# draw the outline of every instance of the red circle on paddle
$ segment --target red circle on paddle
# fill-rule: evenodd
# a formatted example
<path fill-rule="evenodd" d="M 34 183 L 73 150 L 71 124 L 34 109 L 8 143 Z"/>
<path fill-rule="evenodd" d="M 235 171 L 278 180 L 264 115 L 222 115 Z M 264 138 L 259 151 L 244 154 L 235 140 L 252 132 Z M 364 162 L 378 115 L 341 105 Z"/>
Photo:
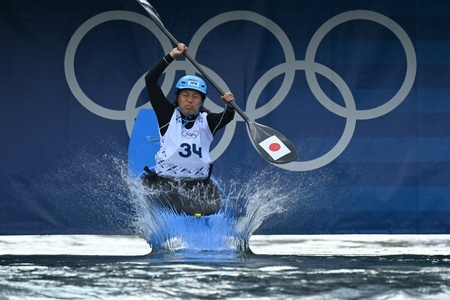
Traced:
<path fill-rule="evenodd" d="M 269 145 L 269 149 L 274 152 L 275 152 L 281 149 L 281 145 L 278 143 L 273 143 Z"/>

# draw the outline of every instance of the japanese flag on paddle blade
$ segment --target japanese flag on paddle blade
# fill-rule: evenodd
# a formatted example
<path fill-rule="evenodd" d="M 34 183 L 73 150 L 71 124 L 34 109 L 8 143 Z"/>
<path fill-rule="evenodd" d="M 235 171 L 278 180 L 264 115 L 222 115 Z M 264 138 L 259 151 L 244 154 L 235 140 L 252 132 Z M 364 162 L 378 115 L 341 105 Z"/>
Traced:
<path fill-rule="evenodd" d="M 275 160 L 275 161 L 292 152 L 286 146 L 277 136 L 273 135 L 258 144 Z"/>

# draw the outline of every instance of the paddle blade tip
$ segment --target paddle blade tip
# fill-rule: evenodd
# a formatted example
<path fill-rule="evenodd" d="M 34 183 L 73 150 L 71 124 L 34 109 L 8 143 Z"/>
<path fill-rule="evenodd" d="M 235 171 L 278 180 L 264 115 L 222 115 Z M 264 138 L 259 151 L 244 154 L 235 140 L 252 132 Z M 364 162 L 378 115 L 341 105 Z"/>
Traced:
<path fill-rule="evenodd" d="M 136 0 L 150 15 L 151 17 L 155 18 L 159 21 L 161 22 L 161 19 L 158 13 L 154 7 L 146 0 Z"/>

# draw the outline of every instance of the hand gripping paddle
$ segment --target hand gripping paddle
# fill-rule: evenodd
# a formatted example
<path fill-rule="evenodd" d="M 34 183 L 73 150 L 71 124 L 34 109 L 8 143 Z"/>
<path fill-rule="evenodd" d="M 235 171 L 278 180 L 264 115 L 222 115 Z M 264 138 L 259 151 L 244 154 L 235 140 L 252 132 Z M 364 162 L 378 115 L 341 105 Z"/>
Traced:
<path fill-rule="evenodd" d="M 247 115 L 240 109 L 234 101 L 230 103 L 248 125 L 249 135 L 254 146 L 261 156 L 268 161 L 275 164 L 281 164 L 288 163 L 296 159 L 297 153 L 295 146 L 283 135 L 277 131 L 267 126 L 258 123 L 249 119 Z M 156 10 L 149 4 L 147 0 L 137 0 L 138 3 L 147 11 L 151 18 L 158 27 L 171 41 L 176 47 L 179 43 L 169 31 L 164 26 Z M 184 52 L 185 56 L 196 68 L 214 87 L 223 96 L 225 93 L 212 79 L 200 65 L 192 58 L 188 52 Z"/>

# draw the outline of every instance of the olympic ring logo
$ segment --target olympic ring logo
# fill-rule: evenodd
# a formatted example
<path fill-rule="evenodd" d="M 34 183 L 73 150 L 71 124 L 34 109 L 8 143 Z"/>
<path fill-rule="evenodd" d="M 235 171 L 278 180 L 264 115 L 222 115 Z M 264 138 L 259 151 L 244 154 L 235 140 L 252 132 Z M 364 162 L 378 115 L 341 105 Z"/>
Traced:
<path fill-rule="evenodd" d="M 314 96 L 320 103 L 324 107 L 331 112 L 346 119 L 345 127 L 340 138 L 334 147 L 326 153 L 319 157 L 308 161 L 295 161 L 287 164 L 275 166 L 292 171 L 307 171 L 317 169 L 328 164 L 337 158 L 347 147 L 353 135 L 358 120 L 368 120 L 382 116 L 390 112 L 403 102 L 411 90 L 416 76 L 417 68 L 416 54 L 412 42 L 405 31 L 393 20 L 381 14 L 366 10 L 353 10 L 336 15 L 323 24 L 314 34 L 307 48 L 304 60 L 296 60 L 293 48 L 288 37 L 278 25 L 266 17 L 251 11 L 234 11 L 223 13 L 214 17 L 202 25 L 194 35 L 189 45 L 190 54 L 195 57 L 200 44 L 209 31 L 222 24 L 233 21 L 243 20 L 253 22 L 269 30 L 279 42 L 285 57 L 285 62 L 271 68 L 258 80 L 250 92 L 246 105 L 246 114 L 253 119 L 258 119 L 268 114 L 278 106 L 286 97 L 294 81 L 296 70 L 304 70 L 307 82 Z M 344 80 L 335 72 L 329 68 L 315 61 L 316 52 L 321 42 L 328 33 L 340 24 L 355 20 L 368 20 L 379 24 L 390 30 L 399 40 L 404 49 L 406 60 L 406 73 L 402 85 L 394 96 L 378 107 L 364 110 L 358 110 L 351 90 Z M 74 61 L 77 48 L 85 35 L 93 28 L 105 22 L 123 20 L 140 24 L 149 30 L 157 37 L 166 54 L 173 48 L 171 42 L 160 31 L 150 19 L 140 14 L 126 11 L 111 11 L 96 15 L 81 25 L 73 35 L 67 46 L 64 65 L 66 78 L 70 89 L 77 100 L 87 109 L 98 116 L 113 120 L 124 120 L 129 134 L 131 133 L 138 110 L 144 107 L 150 107 L 150 103 L 136 108 L 139 95 L 145 87 L 144 74 L 133 86 L 128 96 L 125 109 L 121 111 L 108 109 L 97 104 L 86 95 L 78 84 L 74 69 Z M 238 115 L 231 123 L 226 126 L 221 139 L 211 153 L 211 157 L 214 161 L 224 152 L 232 140 L 236 127 L 236 123 L 243 120 Z M 184 70 L 188 75 L 196 72 L 193 66 L 186 61 L 174 61 L 174 66 L 166 70 L 162 89 L 167 93 L 175 81 L 175 70 Z M 279 89 L 266 104 L 258 108 L 256 107 L 257 101 L 266 85 L 273 79 L 284 73 L 284 79 Z M 328 97 L 319 85 L 316 74 L 320 74 L 334 84 L 344 100 L 346 106 L 341 106 Z M 219 85 L 227 87 L 226 83 L 215 73 L 207 67 L 202 66 Z M 214 110 L 222 110 L 219 106 L 208 99 L 206 105 Z"/>
<path fill-rule="evenodd" d="M 192 132 L 191 132 L 187 130 L 183 130 L 182 132 L 182 136 L 188 139 L 197 139 L 197 137 L 199 136 L 199 132 L 200 131 L 196 130 Z"/>

